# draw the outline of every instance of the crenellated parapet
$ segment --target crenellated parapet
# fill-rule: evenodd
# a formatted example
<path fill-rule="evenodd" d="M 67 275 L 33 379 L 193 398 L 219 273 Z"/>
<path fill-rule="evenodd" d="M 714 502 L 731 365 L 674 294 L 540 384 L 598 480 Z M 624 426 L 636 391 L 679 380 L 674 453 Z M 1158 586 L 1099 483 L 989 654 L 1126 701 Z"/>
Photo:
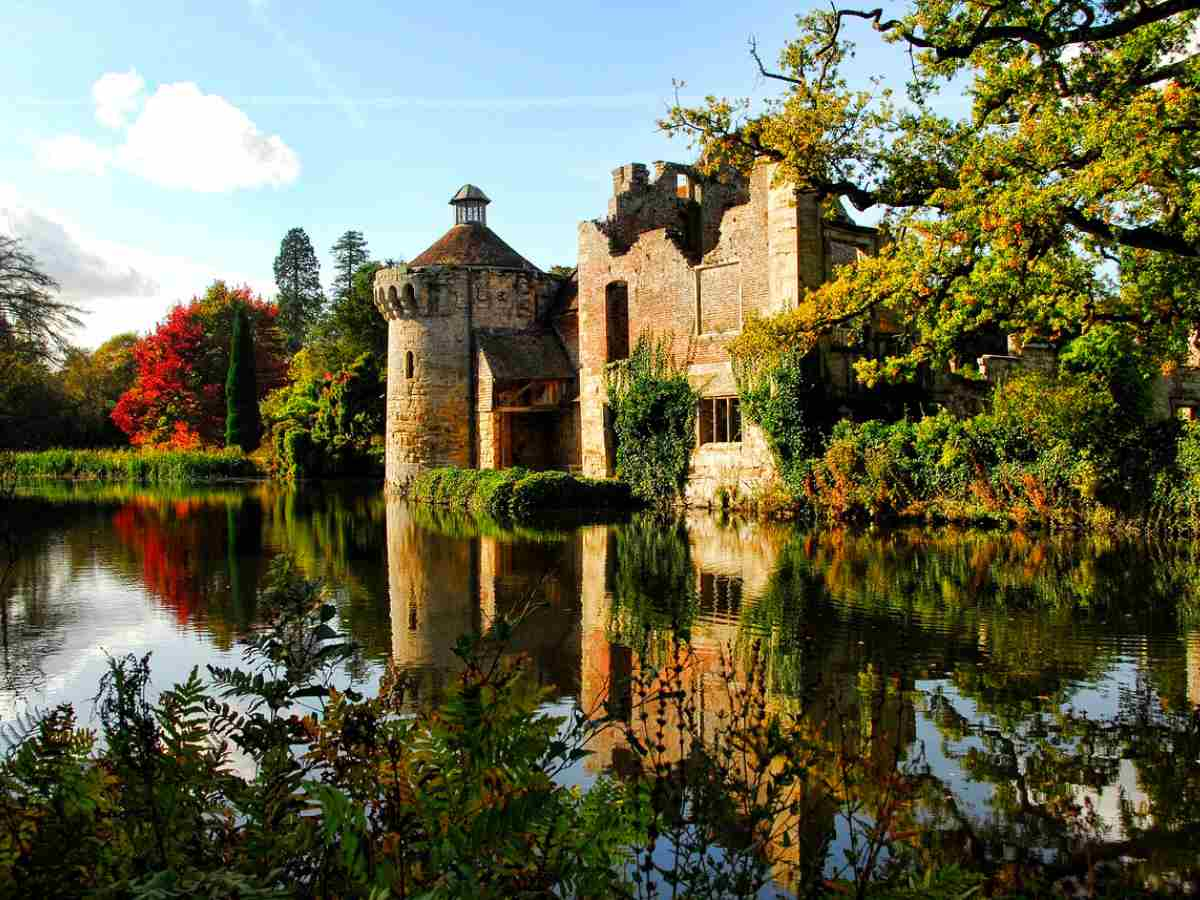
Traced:
<path fill-rule="evenodd" d="M 436 267 L 414 268 L 404 264 L 378 270 L 373 283 L 375 304 L 385 318 L 389 320 L 445 316 L 450 315 L 454 305 L 451 279 L 438 272 Z"/>

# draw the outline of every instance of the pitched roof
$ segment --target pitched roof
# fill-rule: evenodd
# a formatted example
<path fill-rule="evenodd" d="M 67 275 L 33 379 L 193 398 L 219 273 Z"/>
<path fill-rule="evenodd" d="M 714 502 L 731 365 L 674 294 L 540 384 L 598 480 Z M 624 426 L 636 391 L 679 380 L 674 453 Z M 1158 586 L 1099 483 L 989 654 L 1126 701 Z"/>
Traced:
<path fill-rule="evenodd" d="M 512 380 L 536 378 L 552 379 L 574 378 L 576 374 L 558 338 L 550 332 L 501 333 L 481 331 L 478 335 L 479 346 L 496 380 Z"/>
<path fill-rule="evenodd" d="M 439 265 L 450 266 L 477 266 L 538 271 L 534 265 L 523 258 L 488 227 L 480 223 L 461 223 L 454 226 L 427 249 L 409 262 L 412 267 Z"/>

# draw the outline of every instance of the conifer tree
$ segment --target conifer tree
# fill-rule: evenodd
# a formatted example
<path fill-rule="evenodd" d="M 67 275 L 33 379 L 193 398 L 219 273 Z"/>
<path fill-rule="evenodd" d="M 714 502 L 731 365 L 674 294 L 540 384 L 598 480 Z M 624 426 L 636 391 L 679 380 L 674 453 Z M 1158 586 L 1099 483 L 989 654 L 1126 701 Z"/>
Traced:
<path fill-rule="evenodd" d="M 353 293 L 354 276 L 358 269 L 369 261 L 368 244 L 360 231 L 347 230 L 330 249 L 335 261 L 336 276 L 333 285 L 333 301 L 335 305 Z"/>
<path fill-rule="evenodd" d="M 245 453 L 257 448 L 260 432 L 260 425 L 255 374 L 253 338 L 247 321 L 244 307 L 238 305 L 233 322 L 229 366 L 225 389 L 227 410 L 225 440 L 226 446 L 239 446 Z"/>
<path fill-rule="evenodd" d="M 321 288 L 319 263 L 311 242 L 303 228 L 296 227 L 289 230 L 281 242 L 279 253 L 274 261 L 274 276 L 278 288 L 279 324 L 286 338 L 288 350 L 292 352 L 299 350 L 312 326 L 318 319 L 324 303 L 324 296 Z"/>

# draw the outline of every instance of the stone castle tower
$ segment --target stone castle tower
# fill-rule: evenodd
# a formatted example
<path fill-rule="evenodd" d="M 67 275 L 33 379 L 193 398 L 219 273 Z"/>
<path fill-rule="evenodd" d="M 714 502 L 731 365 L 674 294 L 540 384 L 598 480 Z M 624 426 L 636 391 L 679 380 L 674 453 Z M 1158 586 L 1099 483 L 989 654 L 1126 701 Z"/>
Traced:
<path fill-rule="evenodd" d="M 523 258 L 487 226 L 486 209 L 491 200 L 477 186 L 466 184 L 449 200 L 456 217 L 451 229 L 411 262 L 379 270 L 374 279 L 375 302 L 389 323 L 386 441 L 386 482 L 393 487 L 407 483 L 423 468 L 441 466 L 488 467 L 492 425 L 490 381 L 481 380 L 480 335 L 518 333 L 532 328 L 550 306 L 562 283 Z"/>

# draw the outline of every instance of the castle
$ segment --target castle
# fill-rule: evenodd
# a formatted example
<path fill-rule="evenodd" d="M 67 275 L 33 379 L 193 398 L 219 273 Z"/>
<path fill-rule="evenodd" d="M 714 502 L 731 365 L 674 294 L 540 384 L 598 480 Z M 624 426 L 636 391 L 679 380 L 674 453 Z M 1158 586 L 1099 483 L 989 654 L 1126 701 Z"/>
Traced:
<path fill-rule="evenodd" d="M 751 314 L 766 315 L 793 307 L 806 289 L 822 283 L 836 266 L 878 250 L 878 234 L 841 216 L 822 216 L 816 197 L 772 184 L 773 166 L 762 164 L 747 176 L 727 172 L 712 178 L 687 165 L 659 162 L 652 173 L 638 162 L 615 169 L 607 217 L 579 225 L 577 270 L 568 277 L 543 273 L 487 227 L 488 196 L 468 183 L 450 201 L 455 217 L 453 227 L 409 263 L 381 269 L 374 280 L 375 301 L 389 322 L 386 458 L 386 481 L 401 487 L 422 469 L 435 466 L 561 468 L 600 478 L 613 474 L 615 452 L 604 387 L 605 366 L 628 356 L 640 333 L 672 334 L 675 354 L 701 395 L 687 495 L 689 502 L 709 503 L 719 490 L 751 491 L 772 473 L 773 462 L 762 432 L 742 419 L 727 344 Z M 853 391 L 852 350 L 834 344 L 821 353 L 823 376 L 832 386 Z"/>

